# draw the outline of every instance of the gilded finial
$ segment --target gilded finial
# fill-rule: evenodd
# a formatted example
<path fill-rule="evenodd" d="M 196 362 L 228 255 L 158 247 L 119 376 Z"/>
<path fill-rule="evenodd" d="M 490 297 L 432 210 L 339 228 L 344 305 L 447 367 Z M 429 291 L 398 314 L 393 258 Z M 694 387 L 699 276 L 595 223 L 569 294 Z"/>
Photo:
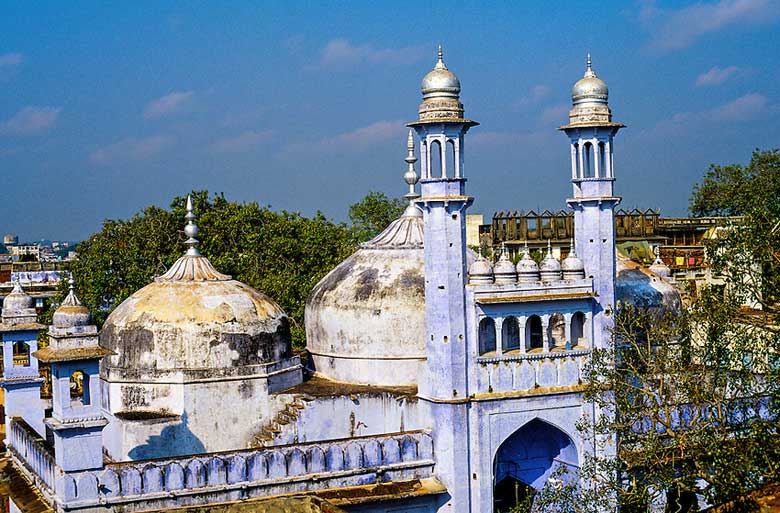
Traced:
<path fill-rule="evenodd" d="M 190 195 L 187 198 L 185 219 L 187 223 L 184 228 L 185 234 L 188 238 L 185 243 L 188 247 L 186 254 L 188 256 L 201 256 L 196 246 L 198 241 L 195 237 L 198 233 L 198 228 L 194 221 L 196 217 L 193 212 L 193 207 Z"/>
<path fill-rule="evenodd" d="M 443 61 L 443 54 L 442 45 L 440 44 L 438 45 L 437 58 L 437 62 L 434 68 L 435 69 L 447 69 L 446 66 Z"/>

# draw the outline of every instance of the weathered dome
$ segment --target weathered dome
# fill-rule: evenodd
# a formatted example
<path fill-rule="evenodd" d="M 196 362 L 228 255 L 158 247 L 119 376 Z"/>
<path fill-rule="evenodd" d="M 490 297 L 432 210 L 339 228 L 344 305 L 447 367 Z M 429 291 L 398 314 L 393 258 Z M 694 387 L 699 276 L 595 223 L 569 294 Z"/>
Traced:
<path fill-rule="evenodd" d="M 469 279 L 469 283 L 476 284 L 489 284 L 494 282 L 494 269 L 492 263 L 480 254 L 476 260 L 471 265 L 468 271 Z"/>
<path fill-rule="evenodd" d="M 682 304 L 680 294 L 674 286 L 652 271 L 633 261 L 625 255 L 618 253 L 616 263 L 616 273 L 615 296 L 617 302 L 628 303 L 640 308 L 646 309 L 675 312 L 680 312 Z"/>
<path fill-rule="evenodd" d="M 2 313 L 4 317 L 22 312 L 34 308 L 34 299 L 24 291 L 19 282 L 16 281 L 12 290 L 4 299 L 2 305 Z"/>
<path fill-rule="evenodd" d="M 69 278 L 69 293 L 58 308 L 54 312 L 52 319 L 53 326 L 61 328 L 80 326 L 86 326 L 90 324 L 91 317 L 89 309 L 83 305 L 75 294 L 73 277 Z"/>
<path fill-rule="evenodd" d="M 104 371 L 120 378 L 125 374 L 149 376 L 164 375 L 173 371 L 219 371 L 223 374 L 234 368 L 275 362 L 291 356 L 291 340 L 288 318 L 282 309 L 270 298 L 247 285 L 217 271 L 205 256 L 200 255 L 195 246 L 198 229 L 193 222 L 192 206 L 188 197 L 185 233 L 189 238 L 185 243 L 190 246 L 186 254 L 177 260 L 167 272 L 126 299 L 108 316 L 100 333 L 100 345 L 116 353 L 104 359 Z"/>
<path fill-rule="evenodd" d="M 661 256 L 656 256 L 656 258 L 649 268 L 653 272 L 662 278 L 666 279 L 670 278 L 671 274 L 671 270 L 660 257 Z"/>
<path fill-rule="evenodd" d="M 390 385 L 411 385 L 417 383 L 419 369 L 426 359 L 425 287 L 422 215 L 416 207 L 411 207 L 372 240 L 364 244 L 353 254 L 337 266 L 315 286 L 306 301 L 305 319 L 307 344 L 316 371 L 333 380 L 356 383 Z M 475 254 L 468 249 L 468 263 L 474 260 Z"/>

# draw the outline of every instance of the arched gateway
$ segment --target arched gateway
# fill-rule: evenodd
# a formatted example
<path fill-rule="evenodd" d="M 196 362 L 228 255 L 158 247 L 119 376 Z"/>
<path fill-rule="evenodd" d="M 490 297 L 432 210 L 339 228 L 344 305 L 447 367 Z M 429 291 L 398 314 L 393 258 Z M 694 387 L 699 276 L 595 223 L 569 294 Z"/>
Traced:
<path fill-rule="evenodd" d="M 495 511 L 507 511 L 518 504 L 522 503 L 544 487 L 548 480 L 561 466 L 569 471 L 565 474 L 570 478 L 574 478 L 579 468 L 577 449 L 571 438 L 558 428 L 539 419 L 534 419 L 523 426 L 504 441 L 497 451 L 494 461 L 493 490 Z"/>

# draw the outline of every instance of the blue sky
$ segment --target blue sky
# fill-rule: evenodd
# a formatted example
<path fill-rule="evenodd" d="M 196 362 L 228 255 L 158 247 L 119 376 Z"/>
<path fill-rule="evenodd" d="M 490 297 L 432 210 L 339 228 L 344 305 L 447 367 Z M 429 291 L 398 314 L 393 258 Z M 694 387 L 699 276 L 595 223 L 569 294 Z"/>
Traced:
<path fill-rule="evenodd" d="M 592 52 L 595 71 L 608 83 L 614 119 L 629 126 L 618 135 L 615 151 L 617 189 L 625 207 L 660 208 L 665 215 L 685 215 L 690 189 L 711 163 L 747 162 L 754 148 L 780 147 L 780 3 L 776 0 L 730 0 L 675 2 L 628 2 L 176 2 L 4 2 L 0 24 L 0 166 L 3 180 L 0 231 L 17 233 L 21 239 L 54 238 L 80 239 L 99 229 L 103 219 L 128 217 L 150 203 L 166 206 L 172 197 L 196 188 L 224 192 L 229 199 L 253 201 L 310 215 L 318 209 L 334 219 L 345 220 L 348 206 L 373 189 L 396 195 L 404 194 L 405 121 L 414 120 L 420 99 L 419 80 L 434 65 L 436 44 L 443 43 L 447 65 L 460 77 L 467 116 L 482 123 L 466 138 L 468 190 L 477 200 L 471 211 L 490 215 L 498 209 L 562 208 L 570 191 L 567 139 L 555 129 L 566 122 L 572 84 L 583 75 L 586 51 Z"/>

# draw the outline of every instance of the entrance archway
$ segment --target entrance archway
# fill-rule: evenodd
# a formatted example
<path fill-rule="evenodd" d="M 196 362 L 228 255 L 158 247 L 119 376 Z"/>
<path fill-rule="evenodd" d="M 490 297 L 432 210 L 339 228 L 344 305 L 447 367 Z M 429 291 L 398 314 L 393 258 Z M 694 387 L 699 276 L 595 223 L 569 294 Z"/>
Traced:
<path fill-rule="evenodd" d="M 552 475 L 562 467 L 566 470 L 566 479 L 576 479 L 579 466 L 576 446 L 568 435 L 556 427 L 539 419 L 534 419 L 519 429 L 503 442 L 496 453 L 494 461 L 493 490 L 494 510 L 498 512 L 508 511 L 519 504 L 527 504 L 534 494 L 544 487 Z"/>

